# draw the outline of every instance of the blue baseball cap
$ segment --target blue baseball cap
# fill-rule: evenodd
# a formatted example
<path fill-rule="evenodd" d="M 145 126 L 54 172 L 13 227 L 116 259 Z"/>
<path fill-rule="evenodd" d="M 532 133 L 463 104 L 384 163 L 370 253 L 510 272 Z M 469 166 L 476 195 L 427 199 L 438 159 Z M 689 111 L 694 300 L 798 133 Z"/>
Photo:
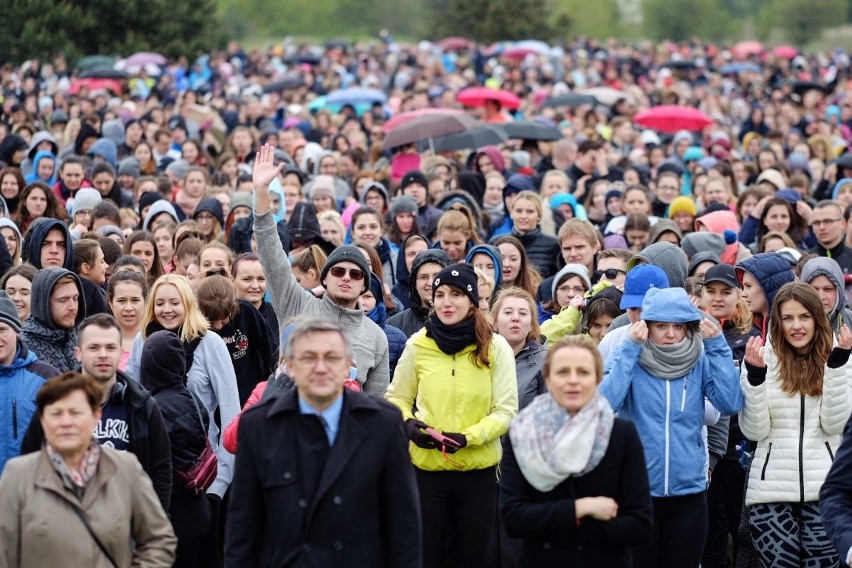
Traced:
<path fill-rule="evenodd" d="M 668 279 L 664 271 L 659 267 L 652 265 L 640 265 L 633 268 L 628 272 L 625 280 L 624 291 L 620 304 L 620 308 L 624 310 L 632 308 L 641 308 L 645 295 L 650 288 L 668 288 L 669 284 Z"/>

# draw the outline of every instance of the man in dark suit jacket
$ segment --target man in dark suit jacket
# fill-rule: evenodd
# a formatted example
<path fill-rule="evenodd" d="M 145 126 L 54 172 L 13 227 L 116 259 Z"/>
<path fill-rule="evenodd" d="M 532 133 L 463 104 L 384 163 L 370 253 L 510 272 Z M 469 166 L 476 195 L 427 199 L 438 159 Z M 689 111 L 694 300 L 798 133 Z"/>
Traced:
<path fill-rule="evenodd" d="M 841 445 L 826 479 L 820 491 L 820 511 L 823 525 L 834 544 L 844 565 L 852 566 L 852 418 L 846 425 Z"/>
<path fill-rule="evenodd" d="M 226 529 L 225 564 L 232 567 L 335 566 L 360 567 L 420 567 L 422 554 L 419 500 L 401 415 L 397 409 L 385 401 L 343 388 L 352 359 L 352 346 L 338 322 L 313 318 L 300 322 L 290 334 L 285 350 L 286 367 L 297 388 L 272 397 L 245 412 L 240 421 L 239 440 Z"/>

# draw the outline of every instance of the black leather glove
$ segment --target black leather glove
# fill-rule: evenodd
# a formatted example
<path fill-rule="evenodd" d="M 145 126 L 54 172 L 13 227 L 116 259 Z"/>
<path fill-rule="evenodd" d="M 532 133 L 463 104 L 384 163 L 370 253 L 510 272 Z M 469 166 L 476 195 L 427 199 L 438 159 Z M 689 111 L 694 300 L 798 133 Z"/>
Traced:
<path fill-rule="evenodd" d="M 456 452 L 460 449 L 466 447 L 467 443 L 466 437 L 463 434 L 459 433 L 443 432 L 443 435 L 456 441 L 458 445 L 454 446 L 450 444 L 444 444 L 444 449 L 447 453 L 451 454 Z"/>
<path fill-rule="evenodd" d="M 437 441 L 423 430 L 430 426 L 419 420 L 413 419 L 407 419 L 404 423 L 406 433 L 409 439 L 417 446 L 424 449 L 439 449 Z"/>

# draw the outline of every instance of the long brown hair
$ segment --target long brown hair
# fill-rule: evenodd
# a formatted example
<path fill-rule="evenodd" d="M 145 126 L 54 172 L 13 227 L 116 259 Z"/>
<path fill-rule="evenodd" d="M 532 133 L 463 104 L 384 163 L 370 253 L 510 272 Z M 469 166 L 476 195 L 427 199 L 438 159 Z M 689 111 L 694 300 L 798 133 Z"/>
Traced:
<path fill-rule="evenodd" d="M 509 235 L 502 235 L 494 240 L 492 244 L 499 249 L 499 244 L 510 244 L 519 251 L 521 259 L 521 264 L 519 272 L 512 285 L 527 290 L 534 298 L 538 292 L 538 288 L 542 281 L 540 274 L 530 261 L 525 248 L 516 237 Z"/>
<path fill-rule="evenodd" d="M 823 308 L 820 298 L 811 286 L 802 282 L 793 282 L 783 285 L 776 295 L 770 312 L 770 341 L 778 360 L 777 366 L 783 392 L 791 395 L 800 394 L 810 396 L 818 396 L 822 394 L 824 367 L 832 349 L 833 343 L 832 328 Z M 782 306 L 789 301 L 797 301 L 809 312 L 815 324 L 815 331 L 813 339 L 803 353 L 798 352 L 789 344 L 784 335 L 781 313 Z"/>

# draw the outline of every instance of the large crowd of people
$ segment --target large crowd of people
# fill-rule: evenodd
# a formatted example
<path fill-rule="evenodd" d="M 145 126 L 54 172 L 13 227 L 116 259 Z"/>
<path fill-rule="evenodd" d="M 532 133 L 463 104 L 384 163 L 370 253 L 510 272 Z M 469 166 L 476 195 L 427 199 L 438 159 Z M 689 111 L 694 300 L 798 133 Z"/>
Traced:
<path fill-rule="evenodd" d="M 590 565 L 659 568 L 852 566 L 852 151 L 852 66 L 843 50 L 810 54 L 785 46 L 601 42 L 583 37 L 555 47 L 536 41 L 483 45 L 461 38 L 402 45 L 385 33 L 379 42 L 315 46 L 290 43 L 246 52 L 236 43 L 191 61 L 143 54 L 115 62 L 36 60 L 0 66 L 0 566 L 88 565 L 166 567 L 309 566 L 489 567 Z"/>

